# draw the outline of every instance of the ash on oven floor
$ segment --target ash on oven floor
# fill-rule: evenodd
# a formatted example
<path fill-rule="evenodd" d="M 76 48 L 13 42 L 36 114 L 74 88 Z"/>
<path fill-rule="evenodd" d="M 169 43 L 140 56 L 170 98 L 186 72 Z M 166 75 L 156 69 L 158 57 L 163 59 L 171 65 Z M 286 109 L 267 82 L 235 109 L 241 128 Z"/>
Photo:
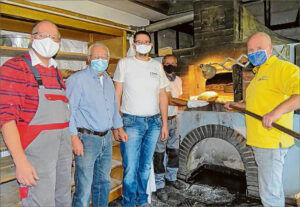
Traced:
<path fill-rule="evenodd" d="M 246 198 L 245 196 L 238 194 L 233 194 L 229 192 L 226 188 L 222 187 L 215 187 L 204 184 L 197 183 L 189 184 L 185 183 L 187 188 L 183 190 L 178 190 L 170 186 L 165 187 L 169 197 L 168 202 L 164 203 L 159 200 L 154 192 L 152 196 L 151 206 L 168 207 L 193 207 L 216 206 L 236 206 L 247 207 L 262 206 L 260 201 Z M 108 205 L 111 207 L 121 207 L 121 197 Z"/>

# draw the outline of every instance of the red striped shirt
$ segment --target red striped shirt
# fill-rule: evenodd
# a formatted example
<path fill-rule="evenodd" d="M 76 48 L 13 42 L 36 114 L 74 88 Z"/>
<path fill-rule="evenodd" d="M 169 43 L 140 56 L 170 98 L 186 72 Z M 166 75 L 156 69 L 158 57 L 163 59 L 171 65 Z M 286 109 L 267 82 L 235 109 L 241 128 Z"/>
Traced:
<path fill-rule="evenodd" d="M 27 125 L 33 118 L 37 110 L 38 106 L 39 99 L 38 94 L 38 85 L 30 68 L 26 63 L 22 57 L 16 57 L 9 60 L 3 64 L 0 68 L 0 122 L 1 126 L 5 123 L 11 120 L 15 120 L 17 124 L 23 125 Z M 49 68 L 45 67 L 41 65 L 37 65 L 34 67 L 38 70 L 45 88 L 54 89 L 60 89 L 60 84 L 58 83 L 56 70 L 53 66 Z M 30 60 L 30 56 L 28 53 L 24 56 Z M 60 72 L 59 74 L 62 80 Z"/>

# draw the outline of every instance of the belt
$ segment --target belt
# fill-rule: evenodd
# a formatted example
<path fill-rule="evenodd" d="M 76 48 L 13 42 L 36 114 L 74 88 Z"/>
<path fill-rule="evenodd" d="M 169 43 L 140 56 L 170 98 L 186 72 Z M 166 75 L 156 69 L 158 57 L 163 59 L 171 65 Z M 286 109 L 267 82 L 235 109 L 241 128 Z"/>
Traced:
<path fill-rule="evenodd" d="M 107 130 L 103 132 L 98 132 L 90 130 L 83 128 L 77 128 L 78 132 L 85 134 L 89 134 L 96 135 L 101 137 L 106 135 L 108 132 L 108 130 Z"/>
<path fill-rule="evenodd" d="M 173 116 L 168 116 L 168 120 L 171 120 L 175 118 L 177 116 L 175 115 Z"/>

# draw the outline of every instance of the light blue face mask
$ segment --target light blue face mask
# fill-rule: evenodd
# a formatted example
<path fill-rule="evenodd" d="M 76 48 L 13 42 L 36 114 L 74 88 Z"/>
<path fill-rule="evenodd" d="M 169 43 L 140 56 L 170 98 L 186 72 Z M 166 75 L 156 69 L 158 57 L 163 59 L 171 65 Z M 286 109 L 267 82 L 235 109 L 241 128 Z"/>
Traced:
<path fill-rule="evenodd" d="M 91 66 L 93 70 L 97 73 L 101 73 L 105 71 L 107 69 L 108 65 L 108 61 L 103 59 L 95 59 L 97 60 L 92 60 L 91 62 Z"/>
<path fill-rule="evenodd" d="M 251 63 L 255 66 L 260 66 L 264 63 L 265 63 L 268 58 L 266 50 L 258 50 L 260 51 L 253 52 L 248 54 L 248 58 Z"/>

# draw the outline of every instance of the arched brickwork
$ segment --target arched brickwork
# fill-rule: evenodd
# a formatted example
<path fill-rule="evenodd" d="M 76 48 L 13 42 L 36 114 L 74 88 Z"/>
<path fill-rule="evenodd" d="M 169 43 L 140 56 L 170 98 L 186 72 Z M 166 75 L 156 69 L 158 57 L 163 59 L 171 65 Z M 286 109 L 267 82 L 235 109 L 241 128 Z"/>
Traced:
<path fill-rule="evenodd" d="M 180 145 L 179 162 L 179 169 L 178 176 L 180 179 L 187 180 L 190 175 L 190 173 L 187 167 L 187 162 L 191 151 L 196 144 L 202 140 L 208 138 L 218 138 L 228 142 L 233 145 L 240 155 L 244 165 L 247 185 L 247 196 L 252 197 L 259 198 L 258 179 L 257 175 L 258 171 L 253 152 L 251 148 L 246 145 L 246 139 L 242 135 L 230 128 L 225 126 L 219 125 L 206 125 L 197 128 L 188 133 L 181 143 Z"/>

